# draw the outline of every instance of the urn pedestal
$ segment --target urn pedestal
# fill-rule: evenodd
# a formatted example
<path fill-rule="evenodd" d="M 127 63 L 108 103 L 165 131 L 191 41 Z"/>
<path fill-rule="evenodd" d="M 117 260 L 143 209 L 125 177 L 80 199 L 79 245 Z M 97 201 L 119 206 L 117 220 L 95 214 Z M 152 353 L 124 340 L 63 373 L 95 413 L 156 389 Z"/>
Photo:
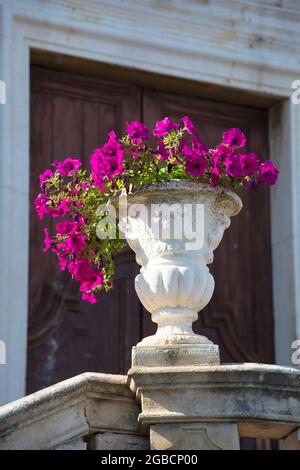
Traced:
<path fill-rule="evenodd" d="M 213 252 L 221 241 L 224 231 L 230 224 L 230 217 L 238 213 L 243 205 L 238 195 L 229 190 L 222 188 L 213 188 L 209 185 L 191 182 L 173 180 L 168 182 L 151 185 L 119 199 L 119 227 L 136 256 L 136 261 L 142 267 L 135 280 L 135 289 L 140 300 L 158 326 L 156 334 L 145 338 L 133 348 L 132 367 L 216 364 L 220 362 L 218 346 L 213 344 L 208 338 L 194 333 L 192 327 L 193 322 L 198 319 L 198 312 L 202 310 L 211 299 L 214 289 L 214 280 L 207 266 L 213 261 Z"/>

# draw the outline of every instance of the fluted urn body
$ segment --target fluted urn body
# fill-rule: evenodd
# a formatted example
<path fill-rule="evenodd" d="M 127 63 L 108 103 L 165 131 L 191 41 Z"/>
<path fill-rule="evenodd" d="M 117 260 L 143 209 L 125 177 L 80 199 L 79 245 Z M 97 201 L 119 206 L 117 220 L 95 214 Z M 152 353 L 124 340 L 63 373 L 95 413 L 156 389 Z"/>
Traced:
<path fill-rule="evenodd" d="M 213 261 L 213 252 L 221 241 L 224 231 L 230 224 L 230 217 L 236 215 L 242 207 L 242 203 L 238 195 L 227 189 L 215 188 L 205 184 L 173 180 L 168 182 L 151 185 L 119 199 L 119 228 L 136 254 L 136 261 L 141 267 L 140 272 L 135 279 L 135 289 L 140 300 L 144 306 L 152 315 L 152 320 L 159 325 L 156 334 L 145 338 L 138 344 L 147 346 L 158 345 L 193 344 L 211 343 L 208 339 L 193 332 L 192 323 L 198 318 L 198 312 L 204 308 L 211 299 L 214 289 L 214 279 L 207 266 Z"/>

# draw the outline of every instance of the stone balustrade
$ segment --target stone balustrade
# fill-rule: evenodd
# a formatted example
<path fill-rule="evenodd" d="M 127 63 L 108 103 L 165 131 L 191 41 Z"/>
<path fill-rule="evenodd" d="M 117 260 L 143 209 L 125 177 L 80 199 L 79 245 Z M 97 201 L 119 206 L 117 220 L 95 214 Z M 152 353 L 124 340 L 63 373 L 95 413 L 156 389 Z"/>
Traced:
<path fill-rule="evenodd" d="M 86 373 L 47 388 L 0 408 L 0 449 L 75 449 L 136 450 L 140 449 L 173 450 L 239 449 L 239 437 L 252 437 L 281 439 L 283 448 L 300 450 L 300 370 L 271 365 L 253 364 L 199 366 L 175 365 L 173 356 L 169 366 L 157 367 L 133 366 L 125 376 L 91 373 Z"/>

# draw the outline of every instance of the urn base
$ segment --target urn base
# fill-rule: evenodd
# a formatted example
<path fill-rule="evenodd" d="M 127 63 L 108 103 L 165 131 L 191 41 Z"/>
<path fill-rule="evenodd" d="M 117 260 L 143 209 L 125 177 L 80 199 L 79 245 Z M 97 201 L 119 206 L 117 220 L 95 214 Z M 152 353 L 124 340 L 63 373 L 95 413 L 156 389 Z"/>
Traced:
<path fill-rule="evenodd" d="M 132 368 L 141 367 L 165 367 L 188 366 L 211 365 L 216 365 L 220 364 L 220 355 L 218 345 L 206 343 L 208 344 L 193 344 L 161 345 L 151 346 L 139 345 L 132 348 Z"/>

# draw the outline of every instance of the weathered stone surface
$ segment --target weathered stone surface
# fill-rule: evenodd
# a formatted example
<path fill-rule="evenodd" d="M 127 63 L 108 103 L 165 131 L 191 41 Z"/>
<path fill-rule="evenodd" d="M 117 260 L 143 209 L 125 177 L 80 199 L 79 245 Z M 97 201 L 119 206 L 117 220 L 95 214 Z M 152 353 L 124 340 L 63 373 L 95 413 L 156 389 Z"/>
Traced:
<path fill-rule="evenodd" d="M 169 423 L 172 427 L 174 423 L 207 422 L 226 422 L 238 423 L 239 434 L 244 437 L 248 436 L 252 437 L 258 435 L 262 437 L 283 438 L 300 424 L 300 372 L 296 369 L 267 365 L 253 364 L 204 366 L 192 367 L 161 367 L 156 369 L 152 367 L 137 367 L 130 370 L 128 375 L 130 386 L 136 393 L 141 402 L 142 411 L 138 418 L 143 427 L 147 427 L 156 424 Z"/>
<path fill-rule="evenodd" d="M 208 365 L 215 365 L 220 363 L 220 358 L 219 347 L 214 344 L 191 344 L 187 345 L 181 344 L 179 345 L 157 346 L 137 346 L 132 348 L 132 366 L 135 367 L 143 366 L 148 367 L 169 367 L 189 365 L 189 366 Z"/>
<path fill-rule="evenodd" d="M 87 444 L 84 440 L 84 439 L 80 437 L 81 438 L 74 439 L 63 444 L 55 448 L 55 450 L 87 450 Z"/>
<path fill-rule="evenodd" d="M 93 443 L 92 448 L 96 450 L 147 450 L 150 446 L 149 441 L 149 437 L 135 435 L 123 433 L 106 433 L 98 433 L 92 437 Z"/>
<path fill-rule="evenodd" d="M 170 424 L 159 424 L 151 426 L 150 437 L 151 449 L 154 450 L 239 450 L 239 438 L 237 425 L 230 423 L 194 423 L 190 423 Z"/>
<path fill-rule="evenodd" d="M 89 434 L 96 431 L 113 431 L 138 433 L 137 419 L 139 408 L 132 393 L 126 384 L 126 376 L 91 373 L 85 373 L 47 388 L 0 408 L 0 449 L 42 449 L 57 448 L 69 441 Z"/>

